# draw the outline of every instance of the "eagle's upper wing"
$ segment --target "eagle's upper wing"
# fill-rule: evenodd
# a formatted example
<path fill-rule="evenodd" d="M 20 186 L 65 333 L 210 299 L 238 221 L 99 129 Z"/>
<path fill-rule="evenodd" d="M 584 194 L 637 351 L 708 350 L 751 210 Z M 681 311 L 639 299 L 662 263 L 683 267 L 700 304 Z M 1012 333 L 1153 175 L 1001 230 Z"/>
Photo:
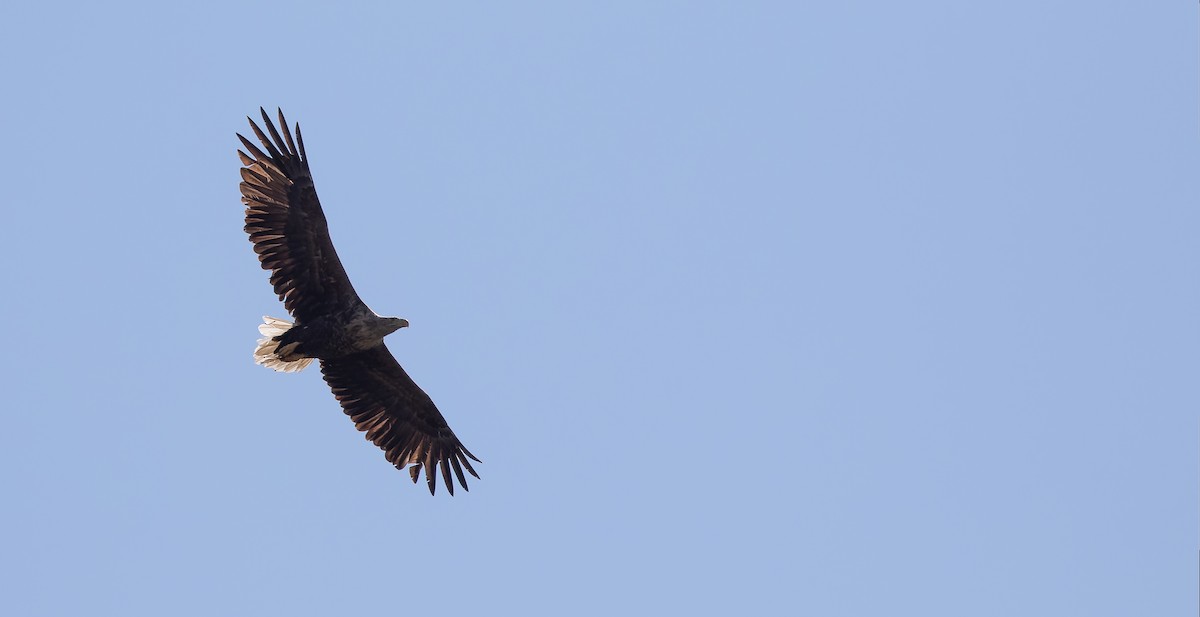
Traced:
<path fill-rule="evenodd" d="M 321 359 L 321 369 L 325 379 L 345 412 L 370 441 L 385 451 L 387 460 L 401 469 L 411 464 L 410 475 L 415 484 L 423 466 L 431 495 L 435 492 L 438 464 L 445 484 L 451 495 L 454 491 L 451 469 L 464 489 L 468 489 L 463 469 L 478 478 L 468 459 L 479 461 L 459 441 L 428 395 L 417 386 L 384 345 L 380 344 L 370 350 L 334 359 Z"/>
<path fill-rule="evenodd" d="M 279 121 L 283 131 L 282 137 L 265 111 L 259 108 L 271 139 L 249 118 L 251 128 L 266 149 L 265 153 L 242 135 L 237 135 L 249 153 L 237 151 L 242 162 L 240 189 L 246 206 L 246 228 L 263 268 L 271 271 L 270 281 L 288 311 L 299 320 L 303 321 L 355 303 L 358 299 L 331 241 L 326 220 L 316 194 L 298 124 L 295 143 L 280 109 Z"/>

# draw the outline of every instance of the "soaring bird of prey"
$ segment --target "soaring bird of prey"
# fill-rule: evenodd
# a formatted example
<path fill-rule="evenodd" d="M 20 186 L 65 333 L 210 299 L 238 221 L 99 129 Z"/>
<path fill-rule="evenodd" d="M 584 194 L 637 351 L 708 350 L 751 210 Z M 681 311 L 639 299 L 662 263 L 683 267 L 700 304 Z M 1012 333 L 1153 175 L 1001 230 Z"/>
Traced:
<path fill-rule="evenodd" d="M 245 227 L 263 268 L 271 272 L 270 282 L 295 322 L 265 316 L 254 358 L 257 363 L 281 372 L 297 372 L 319 359 L 322 375 L 344 411 L 398 470 L 407 467 L 414 484 L 423 468 L 430 493 L 435 493 L 438 466 L 449 493 L 455 493 L 451 470 L 464 490 L 468 489 L 463 470 L 478 478 L 469 460 L 480 461 L 463 446 L 427 394 L 415 384 L 383 343 L 384 336 L 409 325 L 405 319 L 378 316 L 356 294 L 331 242 L 327 222 L 316 193 L 299 125 L 295 127 L 295 140 L 280 109 L 278 117 L 282 135 L 263 108 L 259 108 L 269 136 L 249 117 L 250 126 L 266 152 L 241 134 L 237 135 L 247 151 L 237 150 L 242 164 L 240 189 L 245 207 Z"/>

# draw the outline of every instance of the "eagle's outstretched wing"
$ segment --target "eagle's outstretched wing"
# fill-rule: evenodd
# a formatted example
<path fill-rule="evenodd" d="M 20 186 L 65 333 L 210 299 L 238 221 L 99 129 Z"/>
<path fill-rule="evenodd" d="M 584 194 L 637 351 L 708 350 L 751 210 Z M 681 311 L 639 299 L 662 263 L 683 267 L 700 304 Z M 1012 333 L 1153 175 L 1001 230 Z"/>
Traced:
<path fill-rule="evenodd" d="M 250 126 L 265 148 L 266 153 L 242 135 L 237 135 L 248 152 L 237 151 L 242 163 L 240 188 L 246 208 L 245 227 L 263 268 L 271 271 L 270 281 L 286 308 L 300 322 L 356 304 L 358 298 L 331 242 L 327 224 L 315 190 L 298 123 L 293 140 L 281 110 L 278 115 L 283 134 L 278 131 L 265 111 L 259 108 L 270 138 L 249 118 Z"/>
<path fill-rule="evenodd" d="M 478 478 L 468 459 L 478 461 L 459 441 L 428 395 L 413 382 L 384 344 L 372 349 L 344 357 L 320 361 L 323 375 L 346 414 L 352 418 L 358 430 L 365 432 L 367 439 L 384 450 L 388 461 L 400 469 L 410 465 L 410 475 L 415 484 L 423 467 L 431 494 L 435 493 L 437 470 L 439 464 L 444 482 L 451 495 L 455 492 L 450 468 L 464 489 L 468 489 L 463 469 Z"/>

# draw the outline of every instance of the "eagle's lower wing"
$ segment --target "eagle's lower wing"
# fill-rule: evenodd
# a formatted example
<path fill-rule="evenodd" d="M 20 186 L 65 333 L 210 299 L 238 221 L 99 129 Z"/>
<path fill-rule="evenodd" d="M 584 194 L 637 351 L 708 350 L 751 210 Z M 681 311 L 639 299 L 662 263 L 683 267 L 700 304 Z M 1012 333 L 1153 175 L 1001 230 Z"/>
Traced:
<path fill-rule="evenodd" d="M 380 344 L 373 349 L 339 358 L 320 361 L 323 375 L 346 414 L 352 418 L 358 430 L 366 433 L 367 439 L 384 450 L 388 461 L 400 469 L 410 465 L 410 475 L 415 484 L 423 467 L 431 494 L 435 493 L 437 469 L 441 465 L 441 475 L 451 495 L 455 491 L 450 468 L 464 489 L 468 489 L 463 469 L 478 478 L 468 459 L 479 461 L 462 445 L 428 395 L 415 384 L 384 345 Z"/>
<path fill-rule="evenodd" d="M 271 283 L 288 311 L 301 322 L 356 303 L 358 298 L 337 255 L 330 238 L 327 223 L 316 193 L 298 124 L 294 141 L 281 111 L 279 121 L 283 131 L 282 136 L 265 112 L 259 108 L 270 138 L 250 119 L 250 125 L 266 152 L 238 133 L 239 138 L 249 153 L 238 151 L 242 163 L 240 188 L 246 208 L 245 227 L 263 268 L 271 271 Z"/>

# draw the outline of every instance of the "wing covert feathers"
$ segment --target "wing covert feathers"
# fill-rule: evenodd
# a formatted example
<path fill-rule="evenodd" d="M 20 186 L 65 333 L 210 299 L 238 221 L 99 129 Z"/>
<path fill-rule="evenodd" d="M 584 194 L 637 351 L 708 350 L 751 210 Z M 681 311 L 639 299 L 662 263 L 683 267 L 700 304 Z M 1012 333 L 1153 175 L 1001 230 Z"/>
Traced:
<path fill-rule="evenodd" d="M 439 465 L 446 489 L 453 495 L 455 486 L 450 471 L 464 490 L 469 490 L 463 469 L 475 478 L 479 477 L 469 461 L 480 461 L 463 446 L 429 397 L 411 379 L 383 344 L 376 348 L 350 356 L 320 361 L 321 369 L 325 379 L 345 412 L 369 441 L 384 450 L 386 459 L 400 470 L 409 467 L 410 476 L 415 484 L 423 468 L 430 493 L 435 494 Z"/>
<path fill-rule="evenodd" d="M 260 108 L 266 133 L 249 117 L 250 125 L 262 148 L 242 135 L 237 135 L 245 149 L 237 152 L 242 163 L 240 188 L 245 206 L 245 227 L 263 268 L 271 272 L 270 282 L 287 310 L 298 319 L 307 320 L 349 306 L 358 300 L 329 237 L 328 226 L 317 196 L 297 124 L 295 142 L 280 110 L 279 114 L 280 132 L 265 111 Z"/>

